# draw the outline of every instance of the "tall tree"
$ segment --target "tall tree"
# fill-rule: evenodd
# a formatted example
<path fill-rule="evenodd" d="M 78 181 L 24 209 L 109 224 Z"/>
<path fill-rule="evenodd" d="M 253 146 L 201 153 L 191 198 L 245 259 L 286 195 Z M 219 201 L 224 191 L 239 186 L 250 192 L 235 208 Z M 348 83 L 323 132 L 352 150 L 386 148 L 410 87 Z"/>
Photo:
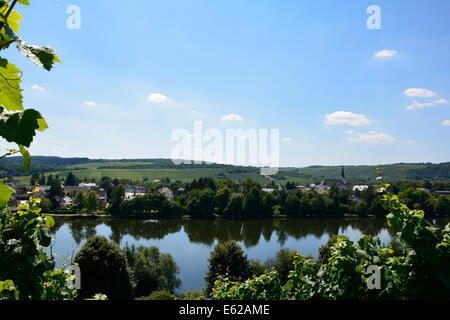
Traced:
<path fill-rule="evenodd" d="M 74 186 L 78 185 L 77 179 L 78 180 L 72 172 L 69 172 L 65 180 L 65 186 Z"/>
<path fill-rule="evenodd" d="M 125 197 L 125 187 L 121 184 L 119 184 L 113 189 L 111 193 L 109 210 L 113 215 L 116 214 L 120 214 L 120 207 Z"/>
<path fill-rule="evenodd" d="M 91 213 L 97 209 L 98 205 L 98 198 L 96 192 L 93 190 L 91 190 L 88 195 L 86 201 L 86 210 Z"/>
<path fill-rule="evenodd" d="M 79 190 L 76 194 L 73 200 L 72 204 L 72 208 L 75 210 L 80 211 L 86 208 L 86 197 L 83 191 L 81 190 Z"/>

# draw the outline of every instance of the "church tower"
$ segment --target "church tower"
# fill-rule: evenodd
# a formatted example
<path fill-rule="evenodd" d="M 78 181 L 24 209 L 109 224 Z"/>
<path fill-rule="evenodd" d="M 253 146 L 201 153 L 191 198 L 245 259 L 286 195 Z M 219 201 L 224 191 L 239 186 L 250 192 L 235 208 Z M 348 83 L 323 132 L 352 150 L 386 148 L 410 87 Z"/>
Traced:
<path fill-rule="evenodd" d="M 343 183 L 345 186 L 346 182 L 344 170 L 344 167 L 342 165 L 341 175 L 340 179 Z"/>

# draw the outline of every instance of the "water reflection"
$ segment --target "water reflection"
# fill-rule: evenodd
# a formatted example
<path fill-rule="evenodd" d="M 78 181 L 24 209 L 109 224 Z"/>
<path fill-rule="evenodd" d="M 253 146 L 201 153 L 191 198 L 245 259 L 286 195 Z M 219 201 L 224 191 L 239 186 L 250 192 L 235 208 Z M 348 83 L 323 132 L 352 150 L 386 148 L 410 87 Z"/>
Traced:
<path fill-rule="evenodd" d="M 287 219 L 279 220 L 263 219 L 242 221 L 221 219 L 215 220 L 188 219 L 150 220 L 124 219 L 79 219 L 57 218 L 55 227 L 52 231 L 56 234 L 63 225 L 67 225 L 76 244 L 80 244 L 84 240 L 91 236 L 96 234 L 96 228 L 101 225 L 107 226 L 112 234 L 108 237 L 119 245 L 126 234 L 136 240 L 145 239 L 163 239 L 168 235 L 183 231 L 191 243 L 198 243 L 210 246 L 216 241 L 221 242 L 229 240 L 235 240 L 241 242 L 248 248 L 257 246 L 261 238 L 268 242 L 274 235 L 282 247 L 288 238 L 301 239 L 311 236 L 318 238 L 336 235 L 350 228 L 366 234 L 377 235 L 385 228 L 392 238 L 397 231 L 387 227 L 386 219 Z"/>
<path fill-rule="evenodd" d="M 136 245 L 157 246 L 161 252 L 171 254 L 180 268 L 180 277 L 182 284 L 179 293 L 189 290 L 200 289 L 204 287 L 204 277 L 207 270 L 209 253 L 217 243 L 229 240 L 237 240 L 251 259 L 258 259 L 264 262 L 268 259 L 273 258 L 278 250 L 283 247 L 294 249 L 306 255 L 317 257 L 319 248 L 333 235 L 344 234 L 355 242 L 362 233 L 380 237 L 382 243 L 387 244 L 396 233 L 392 228 L 388 228 L 385 219 L 289 219 L 273 220 L 269 219 L 240 221 L 223 219 L 215 220 L 188 219 L 160 220 L 113 219 L 71 219 L 56 217 L 53 231 L 55 239 L 53 249 L 60 257 L 67 257 L 72 255 L 74 247 L 83 245 L 87 238 L 95 234 L 100 234 L 115 242 L 122 247 L 127 243 Z M 448 222 L 448 218 L 435 221 L 437 225 L 442 226 Z"/>

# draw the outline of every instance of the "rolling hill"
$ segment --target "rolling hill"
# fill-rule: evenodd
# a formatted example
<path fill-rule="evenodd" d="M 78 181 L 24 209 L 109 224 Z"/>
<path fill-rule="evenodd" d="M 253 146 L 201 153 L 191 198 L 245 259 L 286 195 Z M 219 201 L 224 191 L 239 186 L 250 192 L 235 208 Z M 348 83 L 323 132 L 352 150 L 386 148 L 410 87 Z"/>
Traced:
<path fill-rule="evenodd" d="M 196 178 L 207 176 L 215 178 L 228 178 L 241 181 L 251 178 L 258 181 L 267 181 L 267 178 L 259 174 L 259 168 L 216 164 L 174 165 L 170 159 L 131 159 L 111 160 L 80 158 L 68 158 L 37 156 L 33 156 L 30 171 L 24 175 L 21 171 L 23 161 L 21 157 L 11 157 L 0 160 L 0 177 L 4 178 L 10 176 L 16 177 L 22 181 L 28 182 L 31 174 L 36 173 L 43 173 L 47 176 L 51 174 L 63 177 L 69 172 L 73 172 L 78 178 L 84 180 L 99 179 L 104 176 L 121 179 L 129 179 L 133 181 L 152 180 L 168 177 L 172 180 L 190 181 Z M 437 164 L 427 163 L 403 163 L 382 165 L 385 179 L 389 181 L 412 180 L 450 181 L 450 162 Z M 294 181 L 301 184 L 318 183 L 324 178 L 339 178 L 342 166 L 310 166 L 302 168 L 280 168 L 279 173 L 271 177 L 278 182 L 284 183 L 288 181 Z M 357 166 L 344 166 L 347 181 L 354 183 L 363 183 L 374 182 L 377 176 L 376 170 L 377 166 L 355 165 Z"/>

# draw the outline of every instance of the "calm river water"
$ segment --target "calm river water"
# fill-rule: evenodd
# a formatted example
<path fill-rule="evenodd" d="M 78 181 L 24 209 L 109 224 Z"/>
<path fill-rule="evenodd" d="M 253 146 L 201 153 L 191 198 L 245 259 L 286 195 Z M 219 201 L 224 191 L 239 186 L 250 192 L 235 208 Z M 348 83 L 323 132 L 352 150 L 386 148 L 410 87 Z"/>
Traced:
<path fill-rule="evenodd" d="M 179 293 L 203 288 L 205 284 L 204 279 L 208 264 L 207 260 L 210 252 L 218 242 L 229 240 L 237 240 L 250 258 L 260 259 L 264 263 L 268 258 L 273 258 L 279 249 L 284 247 L 295 249 L 305 255 L 312 255 L 317 259 L 319 247 L 325 243 L 332 235 L 345 234 L 355 242 L 363 233 L 380 237 L 382 243 L 386 244 L 394 237 L 396 232 L 388 227 L 385 219 L 325 219 L 292 219 L 274 220 L 270 219 L 238 221 L 234 220 L 205 220 L 197 219 L 185 220 L 181 219 L 167 220 L 105 219 L 72 219 L 55 217 L 56 226 L 53 231 L 53 252 L 62 258 L 71 256 L 74 250 L 79 249 L 85 242 L 87 238 L 95 234 L 102 235 L 115 242 L 123 248 L 126 243 L 136 245 L 157 246 L 161 252 L 171 254 L 181 270 L 179 276 L 182 282 Z M 449 220 L 439 219 L 436 224 L 442 225 Z"/>

